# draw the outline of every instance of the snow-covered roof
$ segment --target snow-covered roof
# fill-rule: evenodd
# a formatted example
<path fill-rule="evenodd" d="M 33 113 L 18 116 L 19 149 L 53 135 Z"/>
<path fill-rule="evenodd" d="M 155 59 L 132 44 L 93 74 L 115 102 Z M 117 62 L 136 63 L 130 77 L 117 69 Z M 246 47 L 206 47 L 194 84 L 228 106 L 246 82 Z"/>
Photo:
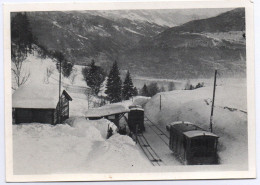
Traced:
<path fill-rule="evenodd" d="M 144 109 L 139 105 L 133 105 L 129 106 L 129 109 L 132 110 L 139 110 L 144 111 Z"/>
<path fill-rule="evenodd" d="M 184 133 L 190 131 L 194 131 L 195 129 L 195 131 L 199 130 L 201 131 L 205 131 L 205 130 L 194 124 L 190 122 L 179 121 L 175 121 L 177 122 L 174 122 L 168 125 L 168 130 L 170 127 L 174 127 L 177 130 L 183 133 L 184 135 Z"/>
<path fill-rule="evenodd" d="M 189 138 L 191 138 L 199 136 L 207 136 L 218 137 L 218 136 L 210 132 L 205 131 L 201 130 L 191 130 L 193 131 L 189 131 L 182 133 Z"/>
<path fill-rule="evenodd" d="M 183 124 L 193 124 L 193 123 L 185 121 L 176 121 L 169 124 L 170 125 Z"/>
<path fill-rule="evenodd" d="M 29 83 L 31 84 L 26 84 L 21 86 L 13 93 L 12 98 L 12 107 L 15 108 L 43 108 L 41 109 L 47 108 L 51 108 L 55 109 L 59 100 L 59 86 L 57 85 L 46 84 L 36 83 Z M 62 92 L 71 100 L 73 100 L 71 98 L 66 91 L 62 88 L 61 91 Z"/>
<path fill-rule="evenodd" d="M 129 109 L 126 107 L 122 105 L 114 104 L 108 104 L 110 105 L 106 105 L 98 108 L 95 108 L 87 110 L 86 115 L 86 117 L 100 117 L 116 114 L 129 112 Z"/>
<path fill-rule="evenodd" d="M 144 109 L 136 107 L 132 108 L 129 109 L 131 110 L 137 110 L 144 111 Z"/>

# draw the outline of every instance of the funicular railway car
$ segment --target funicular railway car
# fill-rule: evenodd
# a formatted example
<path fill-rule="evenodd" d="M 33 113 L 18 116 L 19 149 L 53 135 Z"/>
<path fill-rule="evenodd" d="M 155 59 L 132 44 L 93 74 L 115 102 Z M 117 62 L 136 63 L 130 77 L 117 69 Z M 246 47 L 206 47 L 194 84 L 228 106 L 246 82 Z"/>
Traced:
<path fill-rule="evenodd" d="M 173 152 L 176 157 L 183 163 L 188 165 L 209 164 L 218 164 L 217 146 L 218 142 L 218 136 L 210 132 L 206 131 L 192 123 L 188 122 L 184 122 L 178 121 L 180 122 L 174 122 L 170 124 L 166 127 L 170 134 L 169 147 Z"/>
<path fill-rule="evenodd" d="M 141 133 L 145 131 L 144 120 L 144 111 L 141 107 L 137 105 L 132 105 L 134 106 L 129 106 L 130 113 L 129 111 L 128 116 L 128 126 L 131 132 L 135 133 L 138 132 L 136 133 Z"/>

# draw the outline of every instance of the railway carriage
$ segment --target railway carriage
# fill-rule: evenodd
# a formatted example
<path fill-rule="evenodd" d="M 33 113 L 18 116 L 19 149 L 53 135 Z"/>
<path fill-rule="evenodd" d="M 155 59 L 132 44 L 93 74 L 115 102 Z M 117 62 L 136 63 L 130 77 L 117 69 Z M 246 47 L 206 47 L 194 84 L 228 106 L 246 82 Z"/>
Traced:
<path fill-rule="evenodd" d="M 144 120 L 144 110 L 139 106 L 135 105 L 133 106 L 129 106 L 130 112 L 128 114 L 128 126 L 130 130 L 134 133 L 141 133 L 145 131 Z"/>
<path fill-rule="evenodd" d="M 170 134 L 169 147 L 173 152 L 179 159 L 179 160 L 185 164 L 191 165 L 206 164 L 217 164 L 218 162 L 217 148 L 218 140 L 218 136 L 210 132 L 206 131 L 194 124 L 189 122 L 184 122 L 178 121 L 180 122 L 174 122 L 170 124 L 166 127 Z"/>

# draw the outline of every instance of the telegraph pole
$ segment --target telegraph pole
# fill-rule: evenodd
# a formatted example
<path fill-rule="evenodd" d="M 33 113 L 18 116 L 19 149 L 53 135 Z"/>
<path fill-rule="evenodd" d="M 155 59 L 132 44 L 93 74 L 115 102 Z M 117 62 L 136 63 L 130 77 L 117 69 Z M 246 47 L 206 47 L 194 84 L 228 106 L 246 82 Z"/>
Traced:
<path fill-rule="evenodd" d="M 89 91 L 87 95 L 88 103 L 88 110 L 90 108 L 90 104 L 89 95 Z"/>
<path fill-rule="evenodd" d="M 59 113 L 58 122 L 60 125 L 61 121 L 61 58 L 60 56 L 59 65 Z"/>
<path fill-rule="evenodd" d="M 160 112 L 161 110 L 161 106 L 162 108 L 161 103 L 161 93 L 160 96 Z"/>
<path fill-rule="evenodd" d="M 214 82 L 213 93 L 212 105 L 211 109 L 210 124 L 210 132 L 213 132 L 213 119 L 214 105 L 215 97 L 216 83 L 217 70 L 215 70 Z"/>

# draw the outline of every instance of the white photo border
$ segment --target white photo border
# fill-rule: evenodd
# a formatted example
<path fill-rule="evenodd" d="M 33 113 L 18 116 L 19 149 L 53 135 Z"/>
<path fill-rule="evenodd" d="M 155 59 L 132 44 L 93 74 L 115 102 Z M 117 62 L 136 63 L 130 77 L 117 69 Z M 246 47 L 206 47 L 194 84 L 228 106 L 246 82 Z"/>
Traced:
<path fill-rule="evenodd" d="M 124 2 L 96 2 L 50 3 L 7 3 L 3 5 L 4 9 L 4 62 L 5 104 L 5 134 L 6 166 L 6 182 L 26 182 L 59 181 L 97 181 L 152 180 L 159 180 L 204 179 L 215 179 L 256 178 L 256 160 L 255 113 L 255 105 L 254 52 L 254 33 L 253 10 L 253 3 L 249 0 L 196 0 L 182 1 L 179 0 L 175 1 L 170 1 Z M 12 132 L 12 124 L 7 124 L 12 122 L 12 102 L 11 79 L 11 66 L 10 13 L 20 11 L 61 11 L 84 10 L 112 10 L 135 9 L 179 9 L 202 8 L 230 8 L 234 7 L 244 7 L 246 14 L 246 41 L 247 73 L 247 99 L 248 121 L 248 170 L 244 171 L 214 171 L 202 172 L 198 170 L 202 167 L 185 166 L 178 172 L 146 173 L 118 173 L 94 174 L 90 173 L 84 174 L 61 174 L 39 175 L 13 175 L 13 155 Z"/>

